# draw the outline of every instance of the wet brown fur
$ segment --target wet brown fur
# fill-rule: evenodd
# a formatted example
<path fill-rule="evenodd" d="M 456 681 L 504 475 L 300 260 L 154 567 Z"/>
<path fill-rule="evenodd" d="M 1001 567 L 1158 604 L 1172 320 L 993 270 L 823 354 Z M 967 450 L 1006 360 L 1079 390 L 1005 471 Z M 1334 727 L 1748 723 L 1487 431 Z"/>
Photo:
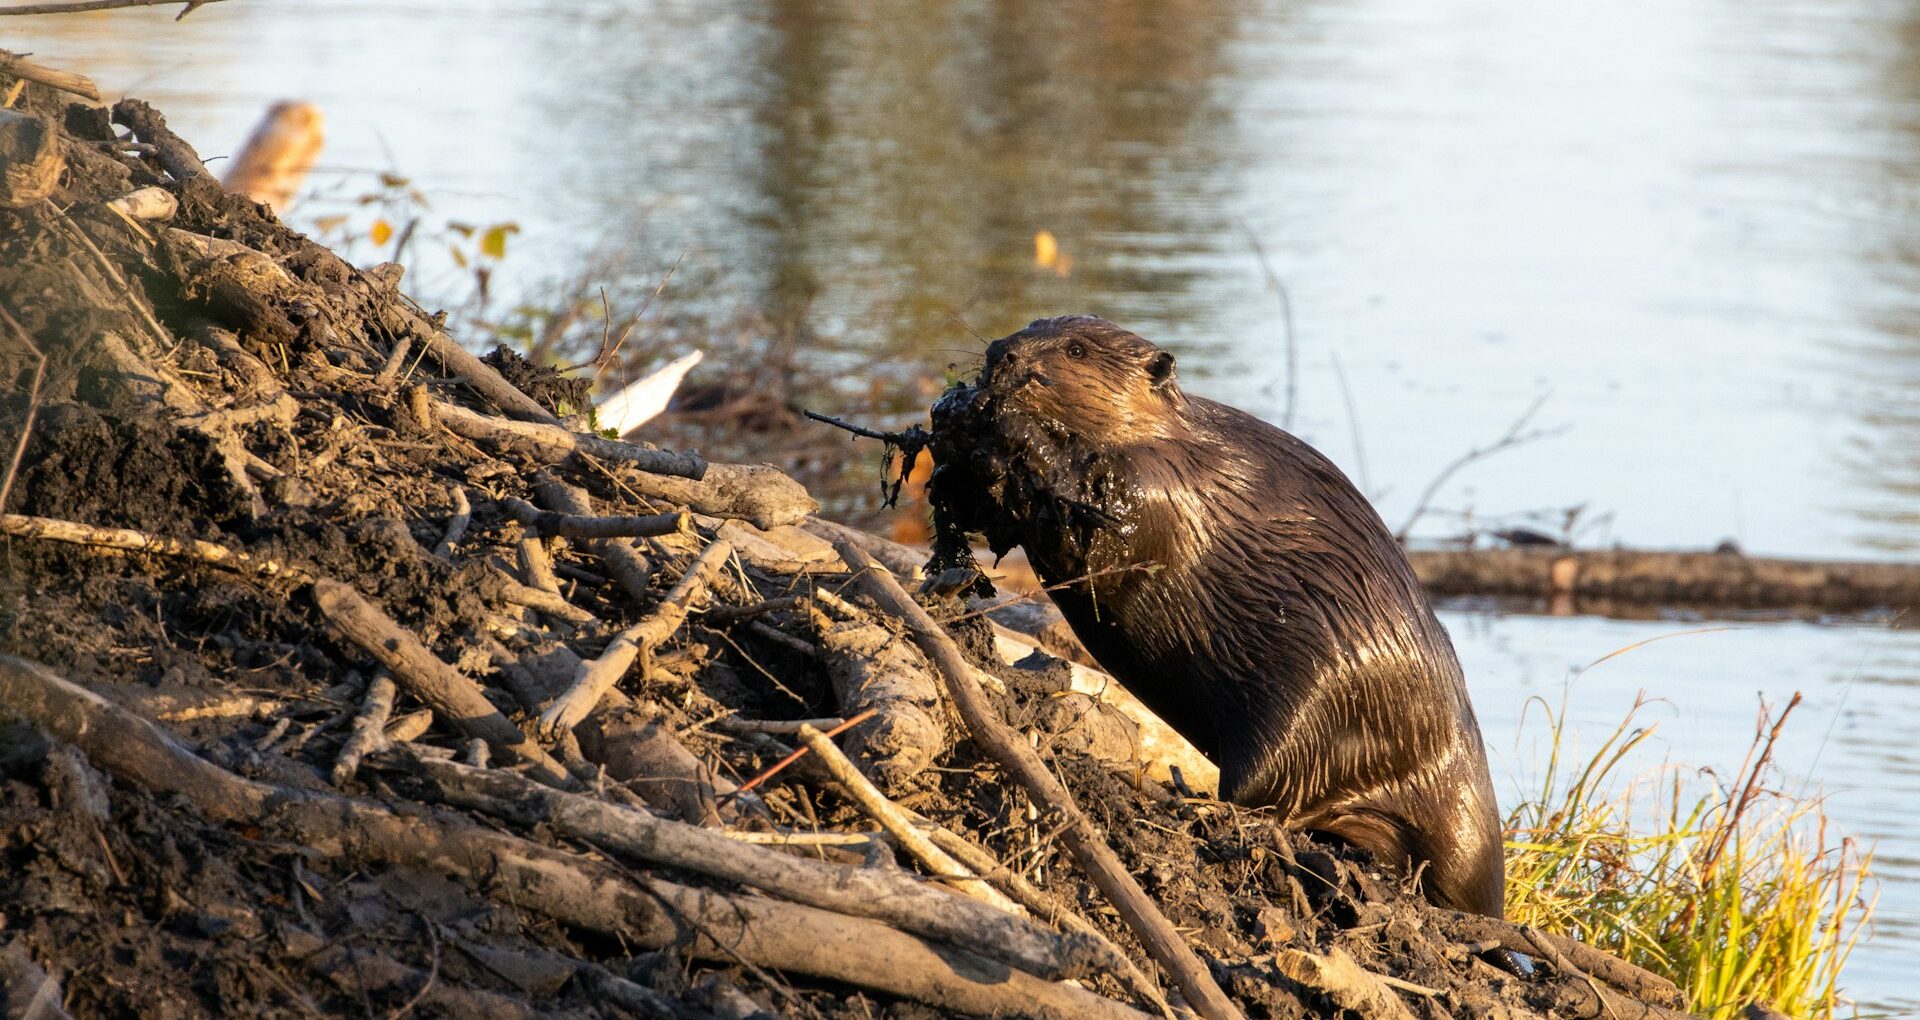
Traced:
<path fill-rule="evenodd" d="M 1040 321 L 991 345 L 979 381 L 950 391 L 936 407 L 933 501 L 946 526 L 984 533 L 997 552 L 1021 545 L 1041 578 L 1058 589 L 1053 599 L 1094 658 L 1222 768 L 1221 796 L 1244 805 L 1274 805 L 1288 824 L 1331 834 L 1421 874 L 1427 897 L 1442 905 L 1498 916 L 1504 908 L 1501 831 L 1482 743 L 1456 655 L 1396 542 L 1368 502 L 1332 463 L 1302 441 L 1237 409 L 1183 393 L 1174 380 L 1172 355 L 1103 319 L 1075 316 Z"/>

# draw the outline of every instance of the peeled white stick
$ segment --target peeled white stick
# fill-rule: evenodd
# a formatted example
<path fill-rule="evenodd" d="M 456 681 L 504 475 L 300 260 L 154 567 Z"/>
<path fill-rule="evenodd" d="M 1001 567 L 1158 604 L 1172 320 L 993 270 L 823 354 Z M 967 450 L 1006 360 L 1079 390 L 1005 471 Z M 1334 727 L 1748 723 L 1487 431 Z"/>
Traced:
<path fill-rule="evenodd" d="M 703 352 L 697 350 L 667 364 L 599 401 L 596 408 L 597 424 L 623 437 L 664 412 L 685 375 L 703 359 Z"/>
<path fill-rule="evenodd" d="M 355 717 L 350 734 L 343 744 L 331 773 L 331 779 L 335 786 L 341 786 L 353 776 L 363 757 L 386 744 L 384 730 L 392 710 L 396 694 L 396 686 L 388 673 L 382 670 L 369 684 L 360 713 Z"/>
<path fill-rule="evenodd" d="M 140 188 L 107 202 L 106 207 L 135 219 L 148 220 L 169 220 L 176 214 L 178 207 L 177 199 L 166 189 L 156 186 Z"/>

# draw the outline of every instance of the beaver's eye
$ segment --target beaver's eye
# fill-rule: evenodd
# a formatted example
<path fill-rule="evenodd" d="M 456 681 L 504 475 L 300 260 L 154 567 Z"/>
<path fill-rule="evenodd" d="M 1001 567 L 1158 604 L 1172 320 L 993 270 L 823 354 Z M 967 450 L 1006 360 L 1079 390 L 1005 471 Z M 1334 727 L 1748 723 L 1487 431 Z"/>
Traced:
<path fill-rule="evenodd" d="M 1087 353 L 1085 345 L 1077 340 L 1068 344 L 1067 351 L 1070 357 L 1077 359 L 1085 358 Z"/>

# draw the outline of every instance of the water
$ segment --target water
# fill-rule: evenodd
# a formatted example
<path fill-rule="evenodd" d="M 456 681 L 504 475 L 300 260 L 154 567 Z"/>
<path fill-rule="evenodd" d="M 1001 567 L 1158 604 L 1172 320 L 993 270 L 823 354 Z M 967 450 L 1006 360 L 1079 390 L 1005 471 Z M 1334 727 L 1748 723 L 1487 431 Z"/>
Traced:
<path fill-rule="evenodd" d="M 1562 5 L 1392 0 L 1025 4 L 282 2 L 206 6 L 178 25 L 158 11 L 5 23 L 3 44 L 151 99 L 209 156 L 233 150 L 269 100 L 304 97 L 328 112 L 330 169 L 397 169 L 415 178 L 441 216 L 522 224 L 502 277 L 562 274 L 612 245 L 644 281 L 682 253 L 715 318 L 737 307 L 940 366 L 977 348 L 953 315 L 989 337 L 1061 310 L 1097 310 L 1176 351 L 1187 386 L 1292 425 L 1343 464 L 1397 525 L 1441 465 L 1496 436 L 1544 394 L 1534 425 L 1567 431 L 1470 467 L 1441 489 L 1419 533 L 1436 538 L 1474 520 L 1581 506 L 1585 541 L 1698 548 L 1732 537 L 1753 553 L 1911 559 L 1920 554 L 1920 13 L 1877 0 L 1582 0 Z M 1662 640 L 1584 674 L 1572 692 L 1573 718 L 1597 741 L 1644 687 L 1666 701 L 1649 759 L 1737 767 L 1758 697 L 1808 696 L 1781 748 L 1786 778 L 1822 786 L 1839 824 L 1879 843 L 1880 925 L 1849 971 L 1849 986 L 1877 1010 L 1920 1010 L 1907 962 L 1920 952 L 1920 763 L 1905 745 L 1920 718 L 1920 633 L 1845 625 L 1771 624 Z M 1617 648 L 1692 625 L 1449 613 L 1504 785 L 1530 758 L 1513 740 L 1526 696 L 1556 696 L 1568 673 Z M 1035 268 L 1033 236 L 1054 233 L 1072 271 Z M 1292 302 L 1291 331 L 1249 240 L 1258 238 Z M 1290 334 L 1300 363 L 1290 415 L 1283 349 Z"/>

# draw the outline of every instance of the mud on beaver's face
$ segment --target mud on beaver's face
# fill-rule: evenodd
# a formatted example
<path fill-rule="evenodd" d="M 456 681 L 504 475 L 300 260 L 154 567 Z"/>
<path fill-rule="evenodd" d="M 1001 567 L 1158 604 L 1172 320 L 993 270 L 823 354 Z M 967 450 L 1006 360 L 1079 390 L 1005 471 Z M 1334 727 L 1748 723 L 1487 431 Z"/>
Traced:
<path fill-rule="evenodd" d="M 1106 443 L 1136 442 L 1171 435 L 1178 429 L 1186 405 L 1174 381 L 1174 356 L 1106 320 L 1091 316 L 1072 316 L 1038 321 L 989 345 L 980 384 L 1002 409 L 1029 416 L 1081 438 Z"/>

